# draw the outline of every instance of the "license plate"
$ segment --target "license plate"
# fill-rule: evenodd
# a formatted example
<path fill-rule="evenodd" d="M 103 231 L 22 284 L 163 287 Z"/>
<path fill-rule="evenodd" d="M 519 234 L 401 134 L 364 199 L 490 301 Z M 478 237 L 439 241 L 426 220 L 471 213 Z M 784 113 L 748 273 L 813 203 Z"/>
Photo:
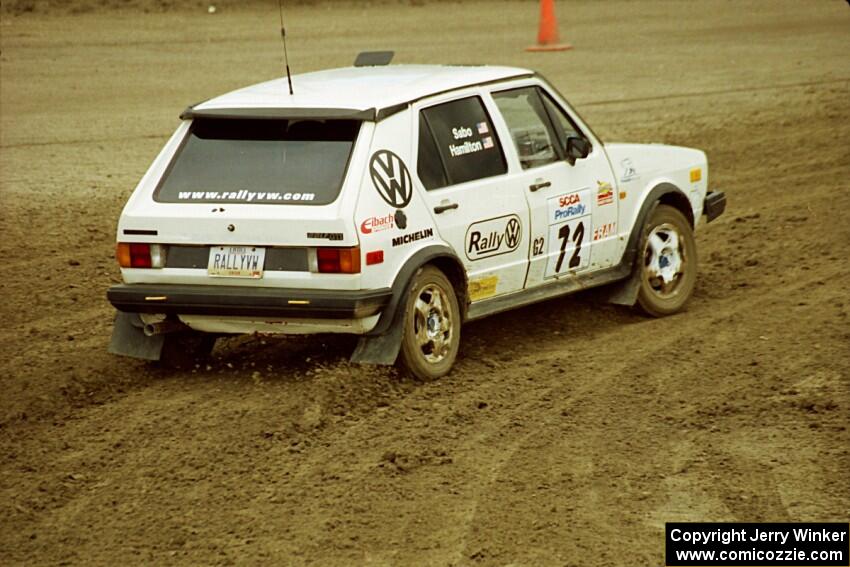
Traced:
<path fill-rule="evenodd" d="M 232 277 L 262 279 L 265 255 L 265 249 L 260 247 L 240 246 L 212 246 L 210 250 L 208 266 L 208 275 L 218 277 Z"/>

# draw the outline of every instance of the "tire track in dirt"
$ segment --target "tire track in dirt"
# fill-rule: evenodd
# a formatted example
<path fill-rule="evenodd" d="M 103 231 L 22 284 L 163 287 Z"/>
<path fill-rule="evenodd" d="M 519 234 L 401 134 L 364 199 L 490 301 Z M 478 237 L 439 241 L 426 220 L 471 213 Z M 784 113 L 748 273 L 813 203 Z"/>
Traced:
<path fill-rule="evenodd" d="M 22 142 L 6 144 L 0 144 L 0 149 L 26 148 L 57 145 L 58 146 L 63 146 L 81 144 L 97 144 L 115 142 L 128 142 L 138 140 L 166 140 L 168 136 L 161 134 L 141 134 L 130 136 L 78 139 L 53 140 L 29 142 Z"/>
<path fill-rule="evenodd" d="M 583 101 L 576 99 L 575 106 L 597 106 L 623 104 L 630 104 L 646 102 L 664 102 L 669 100 L 695 97 L 700 98 L 723 95 L 753 93 L 764 91 L 771 91 L 836 84 L 842 84 L 850 81 L 850 77 L 832 79 L 769 85 L 750 86 L 746 87 L 726 89 L 713 89 L 682 93 L 675 93 L 656 96 L 636 97 L 617 99 Z"/>
<path fill-rule="evenodd" d="M 524 540 L 514 539 L 502 548 L 468 546 L 466 558 L 481 556 L 501 561 L 535 561 L 541 557 L 517 557 L 510 550 L 539 550 L 543 542 L 559 542 L 540 556 L 558 559 L 577 556 L 583 543 L 588 549 L 601 547 L 602 542 L 618 542 L 617 534 L 627 530 L 636 536 L 622 550 L 610 545 L 612 557 L 626 558 L 635 565 L 650 562 L 665 521 L 694 521 L 699 518 L 723 521 L 752 517 L 753 505 L 758 505 L 758 519 L 790 519 L 774 474 L 762 474 L 763 464 L 751 456 L 763 452 L 773 459 L 783 456 L 779 447 L 759 451 L 744 434 L 728 446 L 736 448 L 734 454 L 706 442 L 703 423 L 721 421 L 728 402 L 711 393 L 712 388 L 730 389 L 729 385 L 682 384 L 675 375 L 697 376 L 689 367 L 699 364 L 726 370 L 719 375 L 735 376 L 738 363 L 728 364 L 743 358 L 739 347 L 743 338 L 738 333 L 726 337 L 722 344 L 692 354 L 676 345 L 697 345 L 736 313 L 737 300 L 713 301 L 689 310 L 687 317 L 696 319 L 682 336 L 661 332 L 662 339 L 633 353 L 627 362 L 608 366 L 609 374 L 575 396 L 551 396 L 563 401 L 540 420 L 550 426 L 560 406 L 564 426 L 553 432 L 551 427 L 536 428 L 551 435 L 541 440 L 523 436 L 511 452 L 513 462 L 503 462 L 504 482 L 517 489 L 503 491 L 517 496 L 505 499 L 493 494 L 480 514 L 485 525 L 490 518 L 491 529 L 476 526 L 491 545 L 499 528 L 516 516 L 526 518 Z M 713 461 L 764 482 L 743 491 L 733 485 L 702 480 L 713 476 Z M 623 501 L 639 500 L 656 509 L 644 517 L 632 517 L 622 512 Z M 839 498 L 831 506 L 819 497 L 822 512 L 839 518 L 843 506 L 850 503 L 834 486 L 831 496 Z M 643 328 L 617 333 L 617 344 L 647 343 L 633 336 L 647 333 Z M 772 404 L 758 408 L 736 407 L 732 413 L 737 414 L 756 408 L 769 423 L 778 409 Z M 651 375 L 646 372 L 660 358 L 670 358 L 671 372 Z M 573 517 L 584 519 L 583 526 L 555 519 L 555 512 L 565 510 Z M 632 467 L 624 472 L 617 462 L 624 451 L 635 456 Z M 676 438 L 659 438 L 658 432 L 670 425 L 681 429 Z M 769 296 L 752 304 L 752 310 L 764 310 L 777 301 Z M 781 383 L 770 385 L 776 391 L 795 379 L 775 377 Z M 840 428 L 840 416 L 834 413 L 825 420 Z M 805 485 L 808 475 L 800 475 L 789 486 Z M 528 467 L 528 463 L 554 463 L 558 466 Z M 802 370 L 812 365 L 805 359 L 796 361 Z M 536 511 L 540 518 L 529 527 L 527 521 Z M 812 499 L 805 488 L 796 500 Z M 753 492 L 762 495 L 759 502 L 748 502 Z M 643 549 L 635 548 L 634 540 L 649 542 Z M 686 407 L 676 400 L 701 400 Z M 753 422 L 742 423 L 745 430 L 753 431 Z M 557 461 L 569 455 L 572 466 Z M 835 269 L 834 276 L 846 275 L 846 270 Z M 832 461 L 835 456 L 822 455 L 821 460 Z M 538 487 L 529 498 L 527 487 Z M 819 275 L 802 285 L 814 285 Z M 656 321 L 641 326 L 665 326 Z M 833 392 L 847 400 L 848 392 Z M 785 287 L 797 291 L 800 283 Z M 617 446 L 613 460 L 607 454 Z M 545 408 L 536 407 L 536 416 Z M 563 558 L 552 554 L 561 551 Z"/>

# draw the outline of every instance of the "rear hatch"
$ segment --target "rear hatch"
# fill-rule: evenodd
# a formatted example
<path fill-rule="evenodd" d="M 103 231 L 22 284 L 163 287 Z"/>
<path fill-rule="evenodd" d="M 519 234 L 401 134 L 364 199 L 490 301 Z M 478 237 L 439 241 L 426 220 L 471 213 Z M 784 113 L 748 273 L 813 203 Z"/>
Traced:
<path fill-rule="evenodd" d="M 327 207 L 339 198 L 360 124 L 354 120 L 215 119 L 201 118 L 194 121 L 152 193 L 153 203 L 182 206 L 154 207 L 152 223 L 169 225 L 169 217 L 179 221 L 179 237 L 207 244 L 211 235 L 246 243 L 279 244 L 301 244 L 307 240 L 307 232 L 343 232 L 337 207 Z M 236 222 L 240 234 L 225 229 Z"/>
<path fill-rule="evenodd" d="M 212 271 L 215 253 L 230 254 L 238 247 L 263 248 L 261 259 L 267 264 L 266 268 L 279 271 L 311 271 L 309 263 L 315 264 L 315 249 L 323 247 L 356 247 L 358 242 L 353 213 L 361 169 L 352 166 L 363 161 L 357 154 L 368 150 L 368 144 L 356 144 L 360 132 L 367 129 L 360 120 L 195 118 L 171 143 L 176 147 L 156 161 L 121 215 L 118 242 L 155 244 L 161 247 L 164 268 Z M 163 280 L 169 270 L 143 275 L 132 269 L 124 271 L 125 281 Z"/>

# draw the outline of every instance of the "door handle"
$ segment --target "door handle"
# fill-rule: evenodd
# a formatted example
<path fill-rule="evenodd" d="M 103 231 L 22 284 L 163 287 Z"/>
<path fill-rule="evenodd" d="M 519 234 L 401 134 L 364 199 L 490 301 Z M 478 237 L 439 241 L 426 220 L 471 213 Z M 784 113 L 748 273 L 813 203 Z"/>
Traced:
<path fill-rule="evenodd" d="M 436 214 L 440 214 L 448 210 L 456 209 L 460 206 L 456 203 L 452 203 L 448 204 L 444 204 L 434 207 L 434 211 Z"/>
<path fill-rule="evenodd" d="M 549 181 L 544 181 L 546 182 L 541 182 L 533 184 L 529 186 L 530 191 L 535 192 L 539 190 L 540 189 L 546 188 L 551 186 L 551 182 Z"/>

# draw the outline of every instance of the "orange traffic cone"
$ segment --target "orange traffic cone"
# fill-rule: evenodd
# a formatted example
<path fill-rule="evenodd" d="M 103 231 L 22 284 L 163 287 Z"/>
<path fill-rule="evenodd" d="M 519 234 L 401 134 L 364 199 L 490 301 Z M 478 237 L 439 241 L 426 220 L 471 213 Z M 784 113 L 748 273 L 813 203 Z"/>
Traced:
<path fill-rule="evenodd" d="M 540 0 L 540 20 L 538 36 L 536 45 L 526 48 L 526 51 L 534 52 L 551 51 L 564 51 L 572 48 L 572 45 L 559 43 L 559 37 L 554 5 L 554 0 Z"/>

